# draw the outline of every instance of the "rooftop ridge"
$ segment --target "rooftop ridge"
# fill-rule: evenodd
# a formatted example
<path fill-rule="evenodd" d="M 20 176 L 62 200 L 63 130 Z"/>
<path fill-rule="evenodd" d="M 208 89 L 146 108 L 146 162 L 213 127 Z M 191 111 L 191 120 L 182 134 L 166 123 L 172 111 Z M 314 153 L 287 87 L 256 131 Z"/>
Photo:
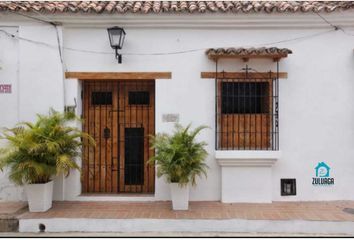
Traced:
<path fill-rule="evenodd" d="M 354 9 L 354 1 L 20 1 L 14 2 L 6 1 L 0 3 L 0 12 L 39 12 L 49 14 L 72 13 L 86 13 L 101 14 L 105 13 L 112 14 L 124 14 L 131 13 L 140 14 L 179 13 L 232 13 L 236 14 L 241 13 L 270 13 L 323 12 L 331 12 L 343 10 Z"/>

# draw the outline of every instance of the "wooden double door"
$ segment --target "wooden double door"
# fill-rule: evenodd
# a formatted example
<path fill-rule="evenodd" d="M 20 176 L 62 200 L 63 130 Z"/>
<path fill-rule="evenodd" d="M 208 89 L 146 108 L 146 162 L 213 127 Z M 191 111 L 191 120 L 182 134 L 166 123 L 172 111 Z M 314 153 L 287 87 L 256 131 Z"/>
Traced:
<path fill-rule="evenodd" d="M 83 115 L 84 121 L 83 125 L 84 131 L 88 133 L 96 140 L 96 147 L 85 147 L 83 153 L 83 160 L 82 189 L 84 193 L 154 193 L 155 167 L 147 162 L 155 152 L 149 148 L 149 136 L 155 134 L 155 80 L 134 81 L 130 80 L 128 81 L 85 81 L 83 84 Z"/>

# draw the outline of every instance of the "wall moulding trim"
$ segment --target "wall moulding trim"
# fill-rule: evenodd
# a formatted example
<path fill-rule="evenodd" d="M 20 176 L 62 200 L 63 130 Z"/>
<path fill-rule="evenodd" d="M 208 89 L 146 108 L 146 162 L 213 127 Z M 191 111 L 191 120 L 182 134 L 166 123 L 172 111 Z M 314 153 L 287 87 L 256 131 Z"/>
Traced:
<path fill-rule="evenodd" d="M 219 165 L 223 167 L 271 167 L 279 159 L 281 155 L 281 151 L 215 151 L 215 157 Z"/>
<path fill-rule="evenodd" d="M 71 79 L 88 80 L 144 80 L 165 79 L 171 79 L 172 77 L 172 73 L 170 72 L 65 72 L 65 78 Z"/>
<path fill-rule="evenodd" d="M 118 22 L 125 28 L 130 27 L 145 28 L 143 27 L 196 28 L 233 28 L 248 29 L 252 28 L 257 29 L 278 28 L 282 29 L 297 28 L 309 29 L 316 28 L 328 29 L 329 25 L 315 13 L 288 13 L 280 14 L 274 13 L 270 14 L 266 13 L 248 14 L 230 14 L 222 13 L 200 14 L 197 13 L 193 14 L 184 13 L 173 14 L 169 13 L 151 14 L 88 14 L 76 13 L 74 14 L 63 13 L 59 14 L 43 14 L 46 20 L 62 23 L 66 27 L 107 27 L 107 25 L 114 25 Z M 354 27 L 354 17 L 352 9 L 347 11 L 335 12 L 329 14 L 323 13 L 326 18 L 333 24 L 343 27 Z M 30 22 L 38 23 L 38 21 L 32 21 L 27 18 L 10 13 L 5 12 L 0 15 L 1 23 L 17 21 L 23 21 L 24 25 Z M 27 13 L 27 15 L 38 17 L 38 14 Z"/>
<path fill-rule="evenodd" d="M 217 159 L 218 164 L 223 167 L 270 167 L 278 160 L 274 159 Z"/>

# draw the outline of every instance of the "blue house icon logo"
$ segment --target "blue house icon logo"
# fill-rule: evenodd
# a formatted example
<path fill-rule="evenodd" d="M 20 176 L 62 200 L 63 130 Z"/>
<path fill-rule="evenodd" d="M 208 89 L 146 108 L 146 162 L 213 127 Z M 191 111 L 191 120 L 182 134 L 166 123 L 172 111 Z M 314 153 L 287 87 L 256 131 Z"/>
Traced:
<path fill-rule="evenodd" d="M 316 177 L 321 177 L 321 178 L 325 177 L 329 177 L 330 175 L 330 168 L 326 163 L 322 162 L 321 162 L 315 167 L 316 173 Z"/>

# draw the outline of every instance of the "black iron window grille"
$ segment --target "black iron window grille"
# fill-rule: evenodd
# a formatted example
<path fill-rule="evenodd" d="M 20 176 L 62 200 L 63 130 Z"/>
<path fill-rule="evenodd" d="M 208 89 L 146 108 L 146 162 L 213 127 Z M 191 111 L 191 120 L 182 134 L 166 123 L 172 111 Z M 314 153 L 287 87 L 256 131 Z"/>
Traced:
<path fill-rule="evenodd" d="M 125 175 L 124 173 L 125 179 L 125 185 L 144 185 L 144 128 L 125 128 Z"/>
<path fill-rule="evenodd" d="M 149 105 L 150 101 L 150 96 L 148 91 L 130 91 L 129 94 L 128 98 L 130 106 L 131 105 Z"/>
<path fill-rule="evenodd" d="M 221 101 L 222 105 L 221 108 L 222 114 L 261 114 L 269 112 L 269 101 L 268 97 L 269 83 L 267 82 L 241 82 L 235 81 L 229 82 L 224 80 L 221 84 Z"/>
<path fill-rule="evenodd" d="M 252 77 L 248 77 L 246 72 L 244 78 L 224 78 L 222 73 L 216 80 L 216 150 L 279 150 L 279 121 L 278 117 L 279 111 L 279 102 L 278 93 L 279 89 L 278 82 L 278 78 L 274 78 L 274 75 L 270 71 L 268 76 L 261 75 L 259 78 L 255 78 L 256 74 L 252 74 Z"/>
<path fill-rule="evenodd" d="M 112 105 L 112 92 L 92 92 L 91 100 L 91 104 L 94 105 Z"/>

